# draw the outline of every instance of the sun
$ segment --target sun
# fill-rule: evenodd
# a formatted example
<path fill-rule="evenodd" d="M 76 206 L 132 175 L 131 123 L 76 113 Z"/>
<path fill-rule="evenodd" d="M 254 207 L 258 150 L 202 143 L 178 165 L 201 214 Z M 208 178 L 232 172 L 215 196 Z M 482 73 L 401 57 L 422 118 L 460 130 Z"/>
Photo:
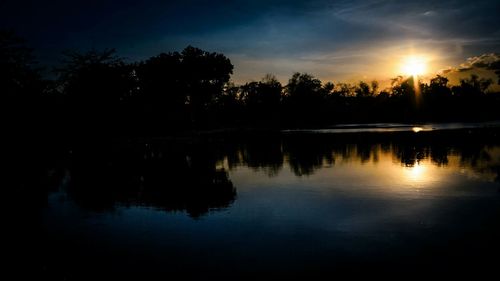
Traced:
<path fill-rule="evenodd" d="M 402 61 L 402 65 L 401 69 L 404 75 L 413 76 L 417 76 L 425 74 L 426 70 L 426 61 L 424 57 L 420 56 L 408 56 Z"/>

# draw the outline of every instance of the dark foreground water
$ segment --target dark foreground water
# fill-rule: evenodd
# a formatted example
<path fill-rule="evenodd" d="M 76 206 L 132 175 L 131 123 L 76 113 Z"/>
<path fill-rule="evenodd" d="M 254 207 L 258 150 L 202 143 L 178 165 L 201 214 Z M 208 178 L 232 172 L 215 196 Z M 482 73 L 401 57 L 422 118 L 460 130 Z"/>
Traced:
<path fill-rule="evenodd" d="M 8 215 L 13 218 L 13 237 L 6 241 L 14 250 L 11 257 L 19 276 L 30 274 L 53 280 L 138 278 L 143 279 L 180 280 L 191 278 L 204 280 L 257 278 L 297 279 L 382 274 L 404 278 L 434 274 L 479 274 L 497 271 L 500 253 L 500 138 L 498 130 L 489 128 L 480 130 L 331 134 L 289 132 L 282 134 L 259 134 L 241 137 L 205 137 L 201 139 L 91 142 L 25 151 L 10 150 L 7 154 L 14 159 L 7 170 L 6 188 L 20 189 L 10 200 Z"/>

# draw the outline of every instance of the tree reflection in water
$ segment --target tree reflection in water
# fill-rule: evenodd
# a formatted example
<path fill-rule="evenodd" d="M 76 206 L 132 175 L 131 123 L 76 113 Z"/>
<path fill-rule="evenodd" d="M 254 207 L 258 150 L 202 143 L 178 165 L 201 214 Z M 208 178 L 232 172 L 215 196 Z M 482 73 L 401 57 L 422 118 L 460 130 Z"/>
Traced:
<path fill-rule="evenodd" d="M 454 166 L 483 174 L 493 174 L 496 180 L 500 180 L 500 140 L 495 130 L 483 130 L 472 133 L 460 131 L 446 132 L 375 134 L 295 134 L 235 137 L 217 141 L 176 142 L 170 141 L 142 142 L 138 141 L 108 142 L 98 144 L 83 144 L 68 146 L 64 149 L 54 144 L 51 149 L 38 149 L 27 145 L 18 151 L 12 150 L 5 154 L 10 163 L 7 182 L 24 201 L 40 200 L 47 192 L 62 187 L 72 199 L 82 207 L 94 211 L 112 210 L 116 205 L 149 207 L 167 211 L 184 211 L 195 219 L 214 210 L 227 209 L 236 199 L 236 189 L 229 176 L 230 171 L 241 166 L 264 171 L 270 178 L 281 172 L 285 166 L 289 167 L 295 176 L 301 177 L 314 174 L 318 169 L 335 166 L 338 161 L 353 161 L 362 164 L 379 162 L 381 157 L 389 155 L 403 167 L 419 167 L 419 163 L 424 160 L 437 166 Z M 458 160 L 450 164 L 450 157 Z"/>
<path fill-rule="evenodd" d="M 500 171 L 500 140 L 496 130 L 479 130 L 472 132 L 468 131 L 430 132 L 416 134 L 412 132 L 363 134 L 326 134 L 304 133 L 292 134 L 276 137 L 266 137 L 264 142 L 262 138 L 246 139 L 237 146 L 225 146 L 224 155 L 227 159 L 229 169 L 241 166 L 246 166 L 258 170 L 265 170 L 272 169 L 270 176 L 277 173 L 283 169 L 284 164 L 287 164 L 296 176 L 305 176 L 314 174 L 318 169 L 331 166 L 340 161 L 353 161 L 361 164 L 372 163 L 376 164 L 382 156 L 390 156 L 404 167 L 415 167 L 425 160 L 436 166 L 456 166 L 482 173 L 494 173 L 498 175 Z M 458 163 L 450 163 L 450 157 L 458 159 Z"/>
<path fill-rule="evenodd" d="M 167 211 L 186 211 L 191 217 L 196 218 L 214 210 L 226 208 L 232 204 L 236 197 L 236 190 L 228 177 L 227 172 L 223 169 L 216 169 L 216 157 L 210 150 L 197 147 L 190 147 L 186 149 L 148 143 L 137 143 L 131 146 L 118 148 L 80 149 L 76 149 L 71 159 L 70 173 L 71 183 L 68 187 L 68 192 L 75 201 L 83 207 L 98 211 L 111 209 L 117 204 L 128 206 L 132 205 L 150 207 Z"/>

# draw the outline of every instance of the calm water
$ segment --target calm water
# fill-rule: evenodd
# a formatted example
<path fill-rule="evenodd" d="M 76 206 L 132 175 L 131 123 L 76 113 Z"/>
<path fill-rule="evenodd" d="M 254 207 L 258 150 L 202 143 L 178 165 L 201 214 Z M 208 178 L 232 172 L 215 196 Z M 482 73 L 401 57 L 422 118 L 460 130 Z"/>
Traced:
<path fill-rule="evenodd" d="M 500 213 L 500 142 L 497 130 L 355 134 L 319 134 L 293 133 L 236 138 L 215 138 L 193 141 L 119 141 L 107 143 L 76 145 L 60 150 L 41 152 L 37 159 L 20 160 L 11 167 L 12 184 L 39 195 L 28 199 L 27 195 L 16 202 L 20 233 L 13 242 L 20 252 L 14 259 L 29 269 L 55 280 L 93 278 L 97 276 L 138 276 L 142 278 L 159 275 L 166 278 L 180 274 L 186 277 L 204 279 L 239 279 L 247 277 L 307 278 L 313 276 L 334 276 L 338 274 L 403 273 L 412 276 L 416 274 L 478 272 L 493 271 L 498 264 Z"/>

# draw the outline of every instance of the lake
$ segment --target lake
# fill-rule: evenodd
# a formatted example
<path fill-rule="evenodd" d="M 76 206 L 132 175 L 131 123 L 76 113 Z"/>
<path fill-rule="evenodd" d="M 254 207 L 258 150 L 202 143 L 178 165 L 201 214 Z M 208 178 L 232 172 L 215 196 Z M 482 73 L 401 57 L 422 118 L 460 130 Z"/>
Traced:
<path fill-rule="evenodd" d="M 500 219 L 500 129 L 488 127 L 425 131 L 405 130 L 401 131 L 338 133 L 319 131 L 295 131 L 249 134 L 244 136 L 216 135 L 185 139 L 118 140 L 29 149 L 25 152 L 10 151 L 13 161 L 8 169 L 8 184 L 22 190 L 13 198 L 14 236 L 12 244 L 17 250 L 12 259 L 25 273 L 30 271 L 52 280 L 133 277 L 144 279 L 154 276 L 191 278 L 200 280 L 257 278 L 304 279 L 325 276 L 379 274 L 405 276 L 494 272 L 498 262 Z"/>

